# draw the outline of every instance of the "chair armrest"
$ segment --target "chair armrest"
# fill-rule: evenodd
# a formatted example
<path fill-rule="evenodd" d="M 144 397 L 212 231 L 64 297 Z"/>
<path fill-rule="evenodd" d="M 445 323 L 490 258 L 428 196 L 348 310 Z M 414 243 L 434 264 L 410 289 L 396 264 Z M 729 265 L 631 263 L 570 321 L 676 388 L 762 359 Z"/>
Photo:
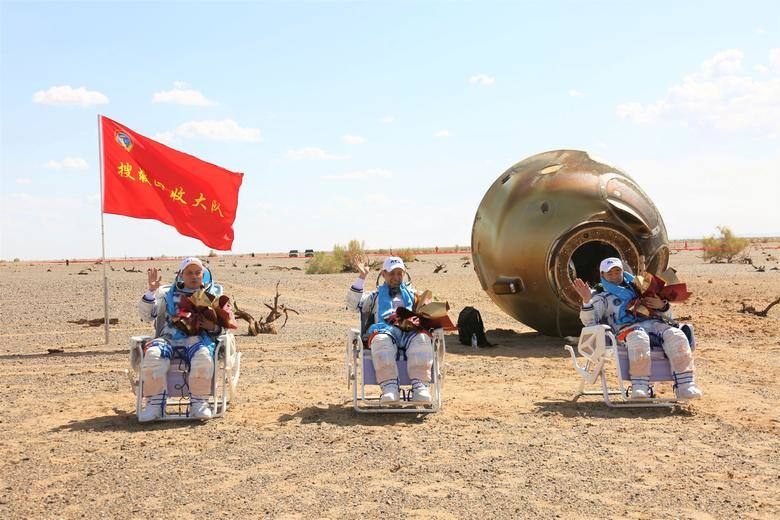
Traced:
<path fill-rule="evenodd" d="M 139 372 L 143 356 L 143 349 L 146 344 L 153 339 L 152 336 L 146 335 L 139 336 L 132 336 L 130 339 L 130 346 L 129 359 L 131 368 L 136 372 Z"/>

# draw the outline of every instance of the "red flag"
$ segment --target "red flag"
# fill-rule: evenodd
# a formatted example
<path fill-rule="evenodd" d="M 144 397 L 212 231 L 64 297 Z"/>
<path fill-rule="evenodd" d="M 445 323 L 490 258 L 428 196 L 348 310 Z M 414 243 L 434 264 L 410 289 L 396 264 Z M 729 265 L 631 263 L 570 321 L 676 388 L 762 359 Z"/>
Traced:
<path fill-rule="evenodd" d="M 101 117 L 104 189 L 103 212 L 108 213 L 157 220 L 172 226 L 180 233 L 200 240 L 209 247 L 220 250 L 230 250 L 234 237 L 232 226 L 236 216 L 239 190 L 244 174 L 233 172 L 178 151 L 139 134 L 108 118 Z"/>

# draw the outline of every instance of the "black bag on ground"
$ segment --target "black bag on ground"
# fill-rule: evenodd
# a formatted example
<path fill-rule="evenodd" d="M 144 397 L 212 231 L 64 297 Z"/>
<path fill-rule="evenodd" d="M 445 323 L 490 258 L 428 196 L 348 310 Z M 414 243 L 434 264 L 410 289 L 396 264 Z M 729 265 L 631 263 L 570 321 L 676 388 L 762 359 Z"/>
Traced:
<path fill-rule="evenodd" d="M 471 339 L 473 334 L 476 334 L 477 344 L 482 347 L 494 346 L 488 342 L 485 334 L 484 325 L 479 311 L 473 307 L 467 306 L 460 311 L 457 323 L 460 344 L 471 346 Z"/>

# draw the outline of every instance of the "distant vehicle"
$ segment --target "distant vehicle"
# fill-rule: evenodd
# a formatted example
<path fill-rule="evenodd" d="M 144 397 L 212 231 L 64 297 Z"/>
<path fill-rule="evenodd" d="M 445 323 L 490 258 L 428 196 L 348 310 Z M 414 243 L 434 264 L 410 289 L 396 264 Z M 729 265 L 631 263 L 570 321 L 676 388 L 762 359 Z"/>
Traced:
<path fill-rule="evenodd" d="M 306 249 L 304 253 L 304 256 L 308 258 L 309 257 L 313 257 L 314 255 L 315 254 L 313 249 Z"/>
<path fill-rule="evenodd" d="M 299 253 L 297 249 L 292 249 L 294 250 L 290 250 L 288 256 L 292 258 L 293 257 L 299 257 Z"/>

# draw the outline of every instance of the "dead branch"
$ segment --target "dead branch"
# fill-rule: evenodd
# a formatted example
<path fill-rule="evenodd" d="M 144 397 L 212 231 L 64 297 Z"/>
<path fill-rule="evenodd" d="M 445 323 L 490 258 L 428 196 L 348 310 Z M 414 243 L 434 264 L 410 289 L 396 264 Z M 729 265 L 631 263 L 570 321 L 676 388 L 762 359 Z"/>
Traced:
<path fill-rule="evenodd" d="M 124 268 L 122 269 L 126 272 L 135 273 L 139 273 L 142 271 L 137 269 L 134 267 L 129 268 L 131 269 Z"/>
<path fill-rule="evenodd" d="M 280 281 L 276 283 L 276 292 L 273 302 L 273 306 L 268 304 L 264 304 L 269 310 L 268 316 L 258 321 L 253 318 L 248 312 L 242 310 L 238 307 L 237 302 L 233 299 L 233 304 L 236 318 L 244 320 L 248 322 L 248 334 L 254 336 L 261 334 L 277 334 L 276 321 L 282 316 L 284 316 L 284 320 L 279 328 L 280 329 L 284 328 L 289 318 L 289 313 L 300 314 L 298 311 L 279 303 L 280 294 L 278 290 Z"/>
<path fill-rule="evenodd" d="M 447 272 L 445 269 L 445 265 L 443 264 L 436 264 L 433 272 L 434 274 L 438 273 L 443 270 L 445 271 L 442 272 Z"/>
<path fill-rule="evenodd" d="M 68 320 L 68 323 L 72 323 L 76 324 L 85 325 L 92 327 L 100 326 L 104 324 L 104 318 L 86 319 L 82 319 L 76 320 Z M 109 324 L 117 324 L 120 320 L 117 318 L 109 318 Z"/>
<path fill-rule="evenodd" d="M 745 302 L 741 302 L 742 308 L 739 312 L 747 314 L 750 314 L 761 317 L 766 317 L 770 309 L 774 306 L 780 303 L 780 296 L 772 302 L 762 311 L 756 311 L 755 307 L 751 305 L 746 305 Z"/>
<path fill-rule="evenodd" d="M 765 272 L 765 265 L 757 266 L 751 263 L 750 265 L 758 272 Z"/>
<path fill-rule="evenodd" d="M 462 264 L 462 267 L 468 267 L 470 265 L 470 261 L 467 261 Z"/>
<path fill-rule="evenodd" d="M 269 266 L 270 271 L 271 270 L 295 270 L 299 271 L 302 269 L 299 267 L 289 267 L 274 265 L 271 266 Z"/>

